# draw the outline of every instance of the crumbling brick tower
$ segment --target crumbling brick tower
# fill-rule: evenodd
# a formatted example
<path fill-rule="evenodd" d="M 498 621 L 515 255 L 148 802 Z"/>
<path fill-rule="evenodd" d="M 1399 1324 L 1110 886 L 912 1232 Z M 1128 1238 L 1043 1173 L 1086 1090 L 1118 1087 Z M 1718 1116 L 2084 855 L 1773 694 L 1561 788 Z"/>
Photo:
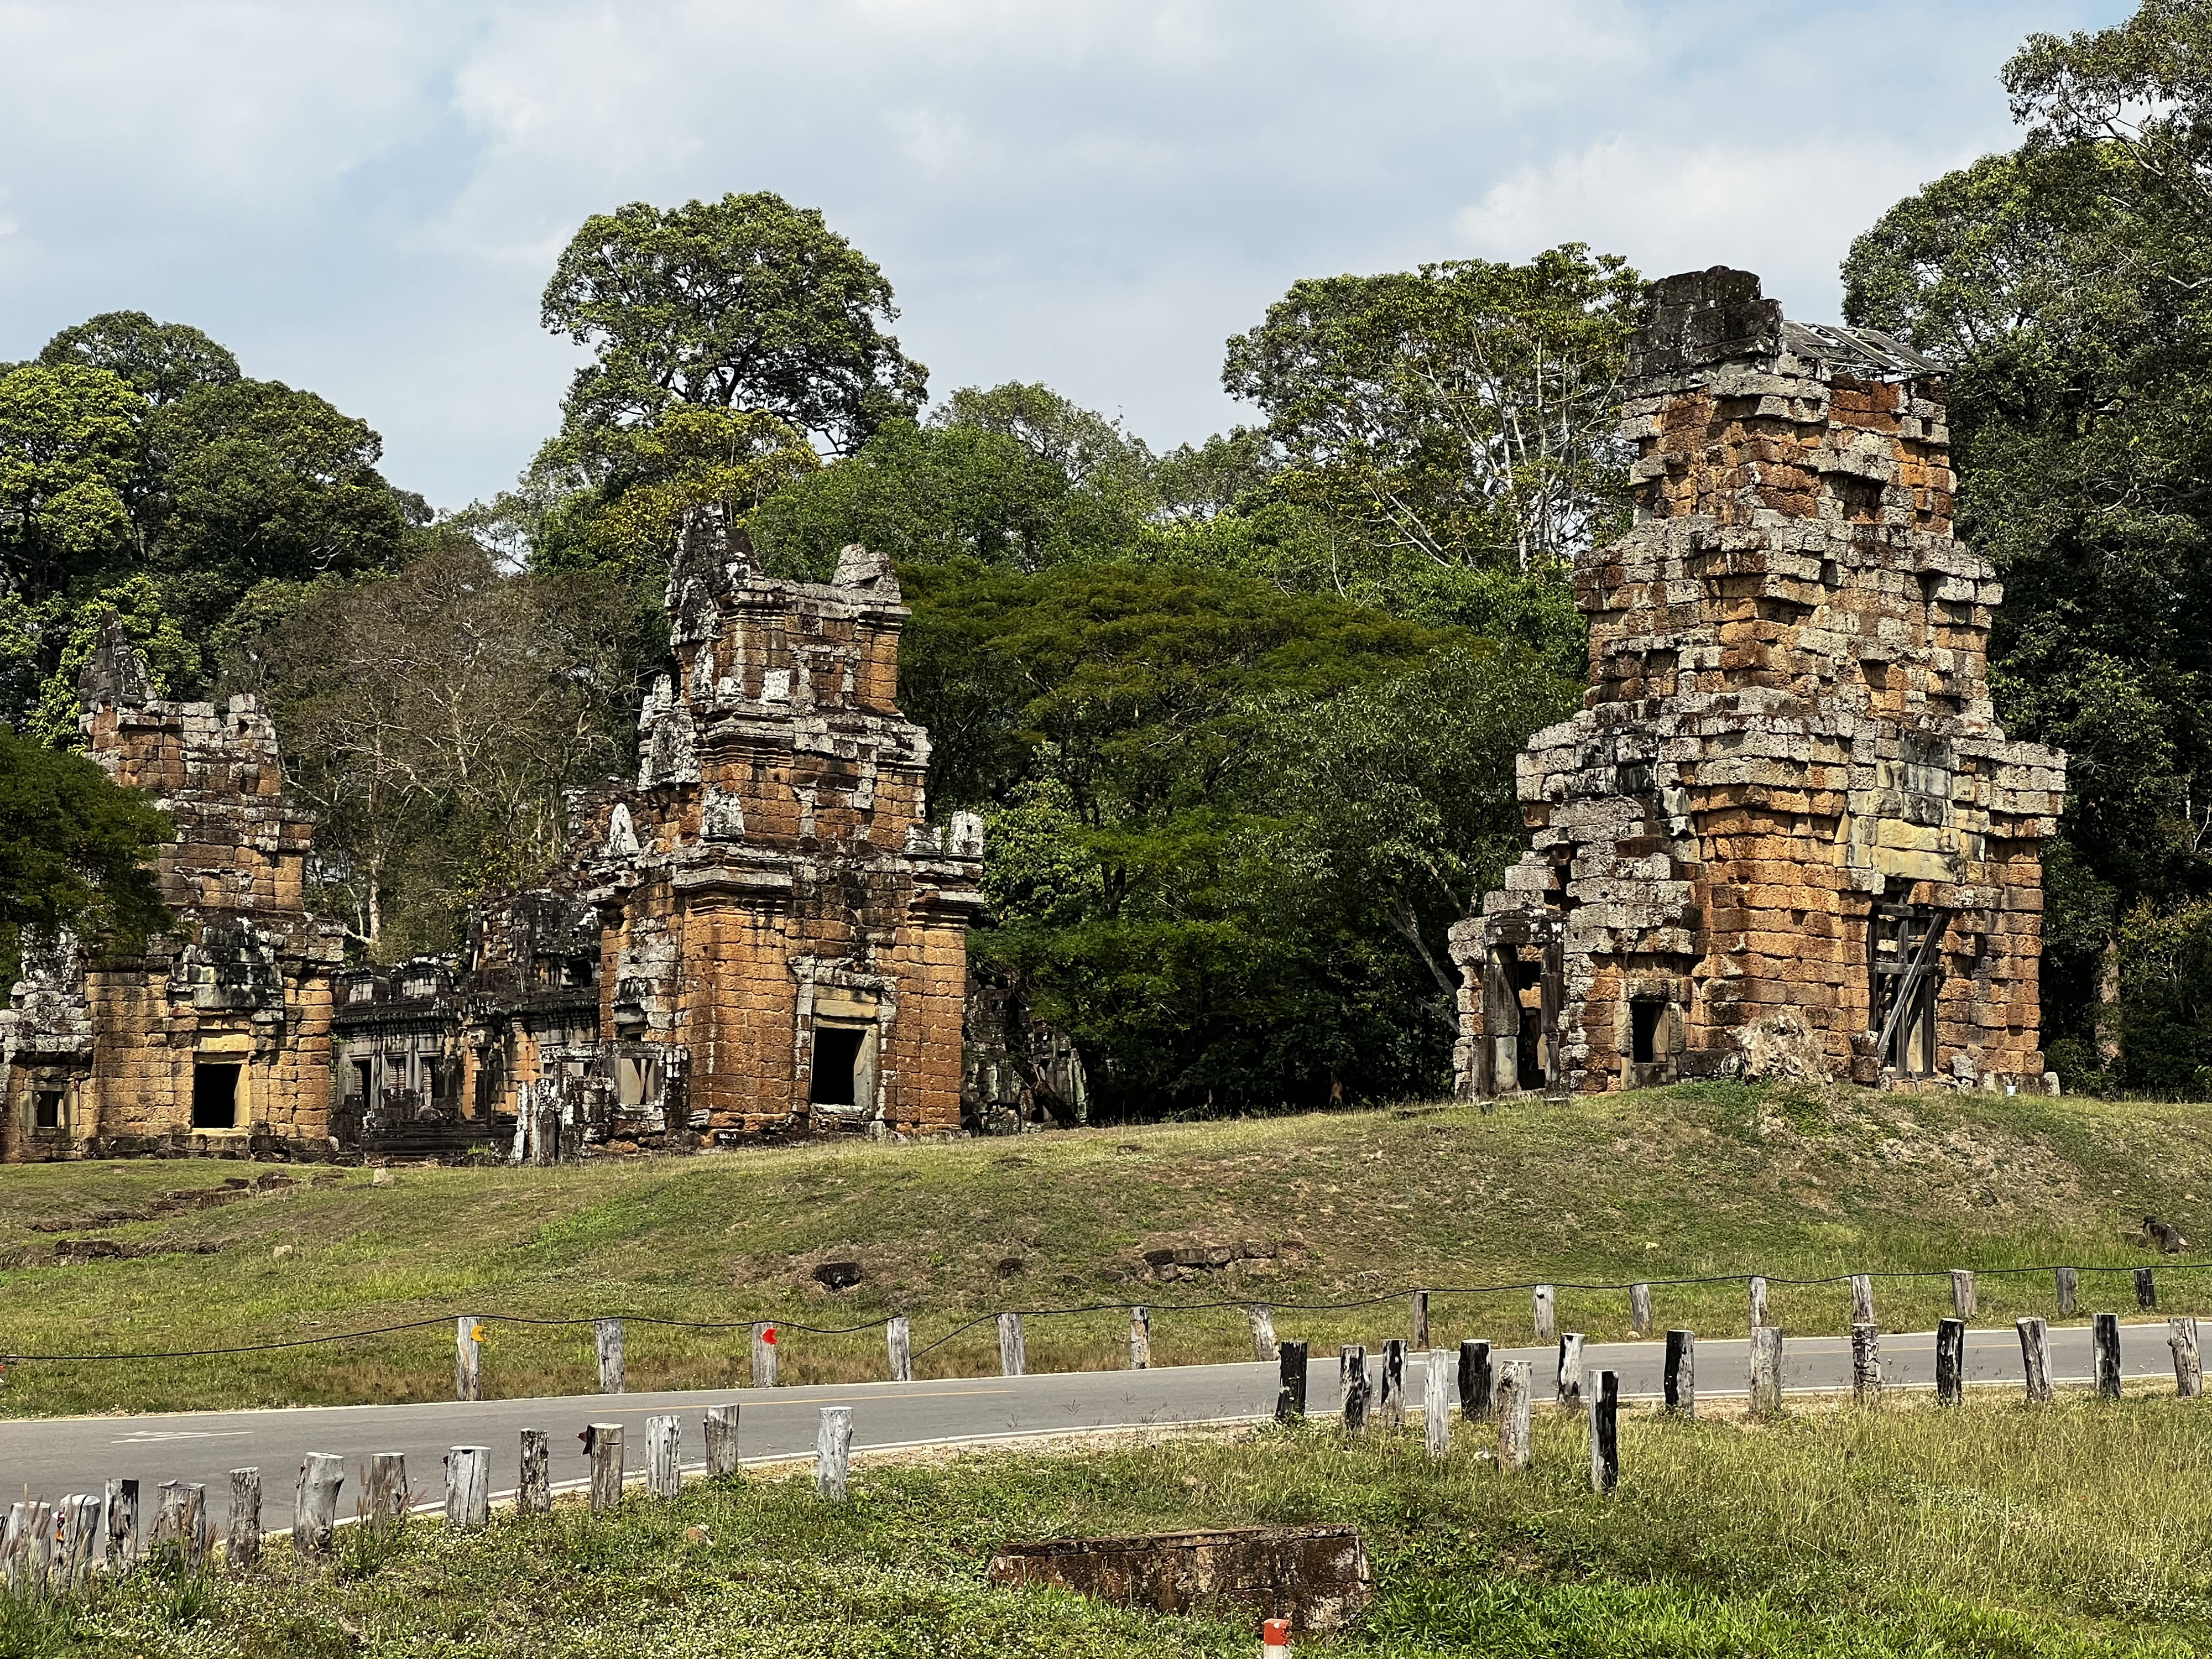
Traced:
<path fill-rule="evenodd" d="M 1717 268 L 1655 283 L 1632 350 L 1622 433 L 1636 444 L 1634 526 L 1622 539 L 1577 559 L 1577 600 L 1591 622 L 1591 684 L 1582 714 L 1534 735 L 1518 764 L 1519 790 L 1534 848 L 1451 939 L 1463 980 L 1455 1066 L 1462 1097 L 1594 1091 L 1741 1071 L 2044 1088 L 2039 1034 L 2039 845 L 2053 834 L 2064 781 L 2063 754 L 2007 738 L 1993 716 L 1985 677 L 1985 638 L 2002 591 L 1989 562 L 1954 539 L 1942 382 L 1936 366 L 1875 332 L 1789 324 L 1752 274 Z"/>
<path fill-rule="evenodd" d="M 837 1130 L 904 1135 L 959 1131 L 968 924 L 980 906 L 981 820 L 958 813 L 949 826 L 927 823 L 924 792 L 930 742 L 896 708 L 898 637 L 908 612 L 887 557 L 848 547 L 830 585 L 770 580 L 717 510 L 689 513 L 679 536 L 667 599 L 678 671 L 658 684 L 642 713 L 638 786 L 592 805 L 574 890 L 605 927 L 599 975 L 601 1036 L 684 1064 L 687 1098 L 670 1145 Z"/>
<path fill-rule="evenodd" d="M 154 698 L 143 663 L 118 624 L 110 621 L 80 679 L 87 749 L 120 785 L 144 789 L 176 822 L 176 840 L 157 850 L 157 886 L 179 925 L 134 957 L 89 962 L 70 939 L 39 941 L 0 1020 L 8 1109 L 0 1119 L 0 1154 L 9 1162 L 148 1152 L 329 1156 L 331 975 L 343 957 L 342 931 L 307 917 L 303 885 L 313 818 L 286 799 L 274 727 L 252 696 L 233 696 L 226 706 Z"/>

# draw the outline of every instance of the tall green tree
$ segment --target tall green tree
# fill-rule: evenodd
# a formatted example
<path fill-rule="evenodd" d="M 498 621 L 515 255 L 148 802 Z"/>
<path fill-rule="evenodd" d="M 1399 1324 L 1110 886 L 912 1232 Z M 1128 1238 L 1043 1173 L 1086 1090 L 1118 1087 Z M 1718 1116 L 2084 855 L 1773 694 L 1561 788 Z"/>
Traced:
<path fill-rule="evenodd" d="M 0 588 L 30 604 L 69 590 L 123 558 L 134 537 L 130 500 L 143 458 L 144 403 L 131 387 L 109 369 L 69 365 L 27 364 L 0 373 Z"/>
<path fill-rule="evenodd" d="M 20 971 L 27 932 L 51 941 L 69 931 L 95 951 L 133 948 L 170 922 L 149 866 L 155 849 L 172 837 L 174 826 L 138 792 L 119 787 L 97 765 L 80 756 L 58 753 L 0 727 L 0 988 L 14 983 Z"/>
<path fill-rule="evenodd" d="M 115 374 L 156 409 L 176 402 L 198 386 L 232 384 L 243 378 L 235 356 L 199 329 L 184 324 L 158 323 L 143 312 L 125 311 L 102 313 L 57 333 L 42 349 L 38 360 L 41 364 L 106 369 Z"/>

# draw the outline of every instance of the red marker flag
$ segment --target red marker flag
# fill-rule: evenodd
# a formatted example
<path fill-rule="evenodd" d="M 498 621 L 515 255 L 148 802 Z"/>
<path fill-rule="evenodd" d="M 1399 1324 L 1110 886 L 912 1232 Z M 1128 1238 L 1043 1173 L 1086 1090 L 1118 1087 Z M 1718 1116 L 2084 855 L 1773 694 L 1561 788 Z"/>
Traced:
<path fill-rule="evenodd" d="M 763 1334 L 763 1341 L 769 1346 L 775 1346 L 777 1342 L 777 1332 L 772 1325 L 765 1328 Z"/>

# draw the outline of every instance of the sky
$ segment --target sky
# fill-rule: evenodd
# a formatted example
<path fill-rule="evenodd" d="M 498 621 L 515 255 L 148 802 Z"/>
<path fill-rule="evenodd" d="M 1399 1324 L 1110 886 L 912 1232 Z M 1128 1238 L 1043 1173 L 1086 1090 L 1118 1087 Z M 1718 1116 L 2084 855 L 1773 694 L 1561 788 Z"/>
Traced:
<path fill-rule="evenodd" d="M 386 476 L 450 508 L 506 488 L 550 432 L 581 349 L 541 329 L 538 299 L 561 248 L 590 213 L 763 189 L 811 207 L 880 264 L 898 295 L 897 334 L 940 397 L 962 386 L 1038 380 L 1166 448 L 1253 417 L 1219 389 L 1223 346 L 1298 278 L 1468 257 L 1517 260 L 1567 240 L 1623 254 L 1648 276 L 1723 263 L 1758 271 L 1795 318 L 1838 318 L 1838 264 L 1852 239 L 1899 197 L 2014 137 L 1996 71 L 2027 32 L 2106 27 L 2131 9 L 2122 0 L 1845 0 L 1815 7 L 1761 0 L 641 0 L 276 4 L 0 1 L 0 362 L 31 357 L 57 329 L 114 308 L 197 325 L 235 350 L 248 374 L 314 389 L 384 434 Z"/>

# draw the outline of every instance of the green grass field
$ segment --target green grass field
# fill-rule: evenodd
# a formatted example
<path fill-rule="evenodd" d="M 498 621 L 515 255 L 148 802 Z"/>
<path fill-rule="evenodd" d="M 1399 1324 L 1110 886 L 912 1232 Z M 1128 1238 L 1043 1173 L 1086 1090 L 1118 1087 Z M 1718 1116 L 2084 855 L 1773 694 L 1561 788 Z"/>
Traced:
<path fill-rule="evenodd" d="M 1250 1659 L 1258 1644 L 1250 1624 L 1135 1613 L 1050 1592 L 991 1589 L 981 1571 L 992 1550 L 1008 1540 L 1199 1526 L 1356 1522 L 1369 1540 L 1377 1598 L 1358 1628 L 1310 1649 L 1350 1655 L 1482 1655 L 1501 1659 L 2179 1659 L 2212 1648 L 2212 1404 L 2142 1395 L 2106 1403 L 2076 1396 L 2037 1409 L 2008 1399 L 1799 1414 L 1765 1429 L 1625 1413 L 1622 1486 L 1608 1498 L 1590 1493 L 1581 1424 L 1543 1413 L 1529 1472 L 1502 1474 L 1481 1431 L 1462 1429 L 1448 1462 L 1430 1463 L 1415 1433 L 1377 1433 L 1349 1444 L 1327 1424 L 1040 1455 L 1006 1452 L 858 1468 L 849 1505 L 823 1505 L 804 1475 L 755 1474 L 597 1517 L 566 1502 L 549 1518 L 496 1517 L 487 1533 L 455 1540 L 427 1519 L 385 1534 L 342 1528 L 337 1566 L 302 1577 L 281 1546 L 261 1572 L 183 1580 L 151 1574 L 46 1603 L 0 1598 L 0 1653 L 149 1659 L 705 1659 L 705 1656 L 1190 1656 Z"/>
<path fill-rule="evenodd" d="M 1 1172 L 0 1351 L 31 1354 L 246 1346 L 459 1314 L 783 1321 L 783 1380 L 803 1382 L 882 1376 L 881 1333 L 816 1336 L 795 1327 L 864 1325 L 900 1310 L 913 1325 L 921 1375 L 969 1374 L 996 1366 L 991 1328 L 956 1328 L 988 1310 L 1143 1301 L 1153 1306 L 1156 1364 L 1249 1357 L 1241 1311 L 1177 1312 L 1201 1301 L 1274 1303 L 1279 1333 L 1324 1346 L 1405 1334 L 1401 1287 L 1599 1282 L 1762 1273 L 1778 1281 L 1869 1271 L 2149 1261 L 2134 1231 L 2150 1211 L 2195 1234 L 2212 1186 L 2212 1114 L 2194 1106 L 1698 1086 L 1580 1103 L 1344 1115 L 1061 1133 L 923 1146 L 827 1146 L 554 1170 L 404 1169 L 382 1188 L 364 1170 L 208 1210 L 97 1225 L 91 1218 L 252 1172 L 235 1164 L 180 1161 L 15 1166 Z M 203 1358 L 11 1364 L 0 1398 L 9 1414 L 441 1398 L 452 1387 L 451 1325 L 370 1340 Z M 517 1396 L 592 1387 L 588 1328 L 490 1324 L 484 1361 L 488 1391 Z M 745 1380 L 745 1334 L 638 1325 L 628 1333 L 630 1387 L 726 1386 Z M 1110 1310 L 1030 1321 L 1032 1370 L 1125 1365 L 1127 1316 Z M 1522 1292 L 1438 1297 L 1434 1337 L 1527 1340 L 1528 1297 Z M 1250 1239 L 1275 1249 L 1273 1260 L 1170 1284 L 1146 1277 L 1146 1248 Z M 1747 1322 L 1741 1285 L 1660 1290 L 1657 1320 L 1722 1335 Z M 1838 1332 L 1848 1319 L 1844 1288 L 1776 1285 L 1772 1310 L 1785 1328 Z M 1948 1307 L 1948 1288 L 1935 1278 L 1878 1287 L 1883 1323 L 1923 1328 Z M 1608 1338 L 1626 1333 L 1625 1294 L 1562 1290 L 1562 1324 Z M 1983 1317 L 2051 1311 L 2048 1276 L 1982 1280 Z M 2169 1310 L 2212 1312 L 2212 1272 L 2175 1267 L 2160 1274 Z M 861 1261 L 865 1283 L 833 1295 L 810 1277 L 825 1259 Z M 64 1266 L 55 1252 L 103 1239 L 149 1254 Z M 2084 1277 L 2083 1309 L 2129 1305 L 2125 1280 Z M 1287 1304 L 1389 1297 L 1364 1309 L 1306 1313 Z"/>

